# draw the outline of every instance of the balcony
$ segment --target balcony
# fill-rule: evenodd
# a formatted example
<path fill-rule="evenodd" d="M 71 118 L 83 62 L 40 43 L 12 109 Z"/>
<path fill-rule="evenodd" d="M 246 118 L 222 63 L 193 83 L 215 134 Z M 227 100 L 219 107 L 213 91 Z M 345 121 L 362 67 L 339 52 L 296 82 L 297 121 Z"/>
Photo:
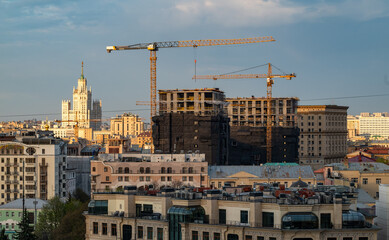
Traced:
<path fill-rule="evenodd" d="M 11 184 L 13 182 L 10 180 L 5 180 L 6 185 L 7 184 Z"/>
<path fill-rule="evenodd" d="M 40 163 L 39 166 L 43 167 L 47 167 L 48 165 L 48 163 Z"/>
<path fill-rule="evenodd" d="M 12 192 L 15 193 L 19 193 L 19 190 L 17 189 L 13 189 Z"/>
<path fill-rule="evenodd" d="M 6 189 L 5 191 L 6 193 L 10 193 L 11 191 L 11 189 Z"/>
<path fill-rule="evenodd" d="M 18 180 L 14 180 L 13 179 L 12 184 L 18 184 L 20 182 Z"/>

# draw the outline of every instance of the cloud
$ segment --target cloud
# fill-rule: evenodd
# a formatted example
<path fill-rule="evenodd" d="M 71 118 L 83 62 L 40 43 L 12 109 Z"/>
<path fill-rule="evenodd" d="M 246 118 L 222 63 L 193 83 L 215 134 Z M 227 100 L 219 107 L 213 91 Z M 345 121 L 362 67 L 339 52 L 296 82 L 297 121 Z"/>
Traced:
<path fill-rule="evenodd" d="M 172 19 L 171 22 L 181 25 L 210 24 L 214 24 L 226 27 L 265 26 L 284 25 L 307 20 L 314 20 L 327 17 L 342 17 L 360 21 L 364 21 L 376 18 L 385 17 L 389 16 L 389 8 L 387 3 L 383 0 L 352 0 L 326 1 L 310 1 L 302 3 L 302 1 L 282 0 L 204 0 L 190 1 L 180 1 L 170 8 L 169 15 Z"/>

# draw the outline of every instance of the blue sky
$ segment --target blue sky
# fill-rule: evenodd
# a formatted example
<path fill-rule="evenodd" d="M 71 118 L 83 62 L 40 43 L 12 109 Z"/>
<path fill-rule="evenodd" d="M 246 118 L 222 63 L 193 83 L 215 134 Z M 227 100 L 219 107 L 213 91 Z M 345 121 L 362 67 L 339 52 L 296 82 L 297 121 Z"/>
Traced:
<path fill-rule="evenodd" d="M 201 39 L 212 39 L 273 36 L 277 42 L 227 46 L 200 47 L 195 50 L 190 48 L 161 49 L 157 54 L 157 89 L 217 87 L 225 91 L 227 97 L 266 96 L 266 80 L 206 80 L 193 82 L 195 55 L 197 60 L 197 74 L 214 74 L 230 72 L 270 62 L 285 72 L 295 72 L 298 77 L 290 81 L 277 78 L 272 94 L 277 97 L 298 96 L 301 100 L 300 104 L 334 104 L 350 106 L 349 113 L 354 114 L 361 112 L 389 112 L 388 102 L 389 96 L 365 98 L 318 100 L 314 101 L 309 99 L 316 99 L 366 95 L 387 94 L 389 89 L 388 69 L 389 57 L 389 2 L 384 0 L 330 0 L 326 1 L 288 0 L 223 0 L 171 1 L 140 0 L 126 1 L 115 0 L 53 1 L 46 0 L 26 1 L 0 0 L 0 121 L 15 119 L 29 119 L 33 117 L 3 117 L 8 115 L 52 113 L 60 113 L 61 99 L 69 99 L 80 74 L 81 61 L 84 61 L 84 72 L 93 91 L 93 98 L 102 99 L 104 111 L 142 109 L 147 106 L 137 106 L 136 101 L 149 101 L 149 54 L 146 50 L 105 53 L 106 45 L 126 45 L 144 42 Z M 243 73 L 266 73 L 266 68 L 258 68 Z M 148 110 L 135 112 L 148 119 Z M 49 119 L 60 119 L 60 115 L 48 115 Z M 105 112 L 104 117 L 112 116 L 117 113 Z M 36 116 L 42 120 L 46 116 Z"/>

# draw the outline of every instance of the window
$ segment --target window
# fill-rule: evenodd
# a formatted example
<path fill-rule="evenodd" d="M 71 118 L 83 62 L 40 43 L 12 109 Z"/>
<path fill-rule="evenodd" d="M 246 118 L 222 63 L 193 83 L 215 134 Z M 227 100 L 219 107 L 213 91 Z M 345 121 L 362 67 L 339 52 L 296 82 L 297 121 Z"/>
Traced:
<path fill-rule="evenodd" d="M 139 179 L 139 181 L 144 181 L 144 177 L 142 176 L 140 176 Z"/>
<path fill-rule="evenodd" d="M 193 181 L 193 176 L 189 176 L 189 181 Z"/>
<path fill-rule="evenodd" d="M 45 149 L 42 149 L 42 154 L 45 154 Z"/>
<path fill-rule="evenodd" d="M 167 179 L 168 181 L 172 181 L 172 177 L 168 176 Z"/>
<path fill-rule="evenodd" d="M 111 236 L 117 236 L 117 228 L 116 224 L 111 224 Z"/>
<path fill-rule="evenodd" d="M 376 180 L 376 184 L 381 184 L 381 178 L 377 178 Z"/>
<path fill-rule="evenodd" d="M 192 240 L 198 240 L 198 231 L 192 231 Z"/>
<path fill-rule="evenodd" d="M 187 181 L 187 177 L 185 176 L 183 176 L 182 179 L 182 181 Z"/>
<path fill-rule="evenodd" d="M 245 238 L 245 240 L 252 240 L 252 236 L 250 235 L 246 235 Z"/>
<path fill-rule="evenodd" d="M 108 168 L 106 167 L 104 167 L 104 172 L 108 172 Z"/>
<path fill-rule="evenodd" d="M 240 213 L 240 222 L 243 223 L 248 223 L 248 211 L 245 211 L 241 210 Z"/>
<path fill-rule="evenodd" d="M 95 172 L 96 170 L 95 166 L 94 168 L 93 166 L 92 171 Z"/>
<path fill-rule="evenodd" d="M 146 181 L 150 181 L 150 176 L 146 176 Z"/>
<path fill-rule="evenodd" d="M 273 227 L 274 225 L 274 213 L 270 212 L 264 212 L 262 213 L 263 221 L 263 227 Z"/>
<path fill-rule="evenodd" d="M 147 239 L 152 240 L 153 238 L 153 227 L 147 227 Z"/>
<path fill-rule="evenodd" d="M 107 231 L 108 233 L 107 228 L 107 223 L 102 223 L 102 235 L 107 235 Z"/>
<path fill-rule="evenodd" d="M 161 181 L 165 181 L 165 177 L 163 175 L 161 178 Z"/>
<path fill-rule="evenodd" d="M 363 178 L 363 184 L 368 184 L 368 179 L 367 178 Z"/>
<path fill-rule="evenodd" d="M 276 240 L 276 238 L 274 237 L 269 237 L 269 240 Z"/>
<path fill-rule="evenodd" d="M 106 176 L 106 181 L 109 181 L 109 176 Z"/>
<path fill-rule="evenodd" d="M 368 240 L 368 237 L 359 237 L 359 240 Z"/>
<path fill-rule="evenodd" d="M 226 224 L 226 209 L 219 209 L 219 224 Z"/>
<path fill-rule="evenodd" d="M 138 238 L 143 238 L 143 226 L 138 226 Z"/>
<path fill-rule="evenodd" d="M 157 240 L 163 240 L 163 228 L 157 228 Z"/>
<path fill-rule="evenodd" d="M 337 240 L 337 238 L 335 237 L 331 237 L 327 238 L 327 240 Z"/>
<path fill-rule="evenodd" d="M 98 223 L 97 222 L 93 222 L 93 234 L 98 234 Z"/>
<path fill-rule="evenodd" d="M 201 240 L 210 240 L 209 237 L 209 232 L 203 232 L 203 239 Z"/>
<path fill-rule="evenodd" d="M 343 240 L 352 240 L 352 237 L 343 237 Z"/>
<path fill-rule="evenodd" d="M 220 240 L 220 233 L 214 233 L 214 240 Z"/>
<path fill-rule="evenodd" d="M 332 228 L 331 219 L 331 214 L 329 213 L 323 213 L 321 214 L 320 215 L 320 226 L 321 228 L 326 229 Z"/>
<path fill-rule="evenodd" d="M 264 237 L 262 236 L 257 236 L 257 240 L 264 240 Z"/>

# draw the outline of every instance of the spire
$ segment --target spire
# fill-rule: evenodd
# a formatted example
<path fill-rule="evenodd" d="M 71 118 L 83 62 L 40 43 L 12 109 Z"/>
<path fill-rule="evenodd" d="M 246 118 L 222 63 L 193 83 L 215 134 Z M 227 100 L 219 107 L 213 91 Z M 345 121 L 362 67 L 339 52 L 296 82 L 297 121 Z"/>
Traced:
<path fill-rule="evenodd" d="M 83 68 L 83 61 L 82 61 L 81 74 L 81 79 L 84 79 Z"/>

